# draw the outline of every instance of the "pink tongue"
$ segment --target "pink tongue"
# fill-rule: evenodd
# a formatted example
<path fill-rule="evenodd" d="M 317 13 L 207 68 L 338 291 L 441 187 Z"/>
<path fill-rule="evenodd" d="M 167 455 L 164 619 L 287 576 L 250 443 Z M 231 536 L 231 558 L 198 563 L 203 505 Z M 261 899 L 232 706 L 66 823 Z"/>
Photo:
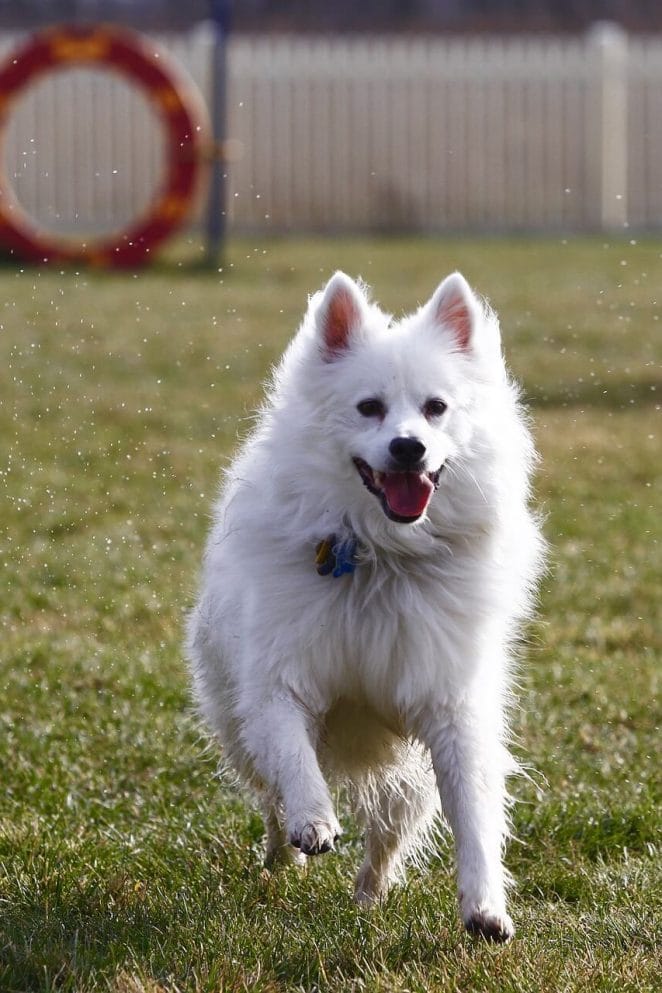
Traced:
<path fill-rule="evenodd" d="M 420 516 L 424 513 L 435 486 L 427 475 L 411 472 L 398 472 L 394 473 L 384 473 L 381 482 L 388 505 L 391 511 L 399 516 L 415 518 Z"/>

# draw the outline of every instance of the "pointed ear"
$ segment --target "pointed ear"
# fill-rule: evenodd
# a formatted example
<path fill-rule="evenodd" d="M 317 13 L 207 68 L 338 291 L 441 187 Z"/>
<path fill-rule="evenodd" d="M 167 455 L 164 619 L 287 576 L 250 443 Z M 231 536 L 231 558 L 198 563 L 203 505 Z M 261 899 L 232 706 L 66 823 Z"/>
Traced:
<path fill-rule="evenodd" d="M 468 283 L 458 271 L 446 277 L 436 290 L 429 304 L 433 319 L 438 326 L 452 333 L 459 348 L 465 352 L 470 348 L 480 313 L 479 305 Z"/>
<path fill-rule="evenodd" d="M 316 327 L 323 343 L 326 361 L 330 361 L 345 350 L 349 345 L 352 332 L 360 326 L 364 317 L 365 299 L 361 290 L 353 280 L 341 271 L 337 271 L 331 278 L 322 293 L 322 297 L 315 314 Z"/>

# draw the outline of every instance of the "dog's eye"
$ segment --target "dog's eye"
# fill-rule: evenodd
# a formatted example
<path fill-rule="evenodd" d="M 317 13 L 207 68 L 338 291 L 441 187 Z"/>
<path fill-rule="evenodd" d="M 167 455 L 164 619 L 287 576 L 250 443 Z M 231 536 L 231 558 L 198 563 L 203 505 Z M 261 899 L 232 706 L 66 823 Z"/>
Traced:
<path fill-rule="evenodd" d="M 430 398 L 424 405 L 423 410 L 425 417 L 429 419 L 441 416 L 447 409 L 447 404 L 442 400 L 438 398 Z"/>
<path fill-rule="evenodd" d="M 385 404 L 380 400 L 376 398 L 371 398 L 361 401 L 357 405 L 357 410 L 362 416 L 370 418 L 375 417 L 383 418 L 385 416 L 386 410 Z"/>

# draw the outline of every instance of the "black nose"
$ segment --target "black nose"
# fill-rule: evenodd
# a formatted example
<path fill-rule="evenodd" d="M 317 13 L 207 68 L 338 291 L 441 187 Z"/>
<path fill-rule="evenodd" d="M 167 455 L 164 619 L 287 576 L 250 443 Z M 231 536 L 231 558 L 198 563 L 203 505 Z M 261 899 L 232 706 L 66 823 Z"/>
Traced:
<path fill-rule="evenodd" d="M 406 468 L 410 468 L 420 463 L 425 455 L 426 449 L 424 444 L 416 438 L 410 437 L 396 437 L 390 442 L 389 451 L 393 459 L 400 466 Z"/>

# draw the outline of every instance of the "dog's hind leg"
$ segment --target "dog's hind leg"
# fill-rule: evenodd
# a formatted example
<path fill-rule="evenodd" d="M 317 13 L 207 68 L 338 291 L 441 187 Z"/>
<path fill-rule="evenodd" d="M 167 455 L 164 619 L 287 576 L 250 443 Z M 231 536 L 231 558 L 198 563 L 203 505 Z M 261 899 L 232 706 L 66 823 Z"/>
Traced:
<path fill-rule="evenodd" d="M 385 898 L 391 885 L 400 877 L 405 860 L 422 848 L 428 838 L 439 807 L 434 775 L 421 755 L 416 754 L 396 773 L 391 769 L 382 782 L 364 786 L 360 791 L 357 813 L 366 824 L 365 839 L 365 857 L 355 881 L 355 901 L 361 905 L 369 906 Z"/>
<path fill-rule="evenodd" d="M 265 867 L 270 870 L 289 865 L 295 865 L 301 867 L 305 866 L 307 858 L 303 853 L 292 846 L 289 841 L 283 823 L 276 806 L 265 800 L 262 806 L 266 835 Z"/>

